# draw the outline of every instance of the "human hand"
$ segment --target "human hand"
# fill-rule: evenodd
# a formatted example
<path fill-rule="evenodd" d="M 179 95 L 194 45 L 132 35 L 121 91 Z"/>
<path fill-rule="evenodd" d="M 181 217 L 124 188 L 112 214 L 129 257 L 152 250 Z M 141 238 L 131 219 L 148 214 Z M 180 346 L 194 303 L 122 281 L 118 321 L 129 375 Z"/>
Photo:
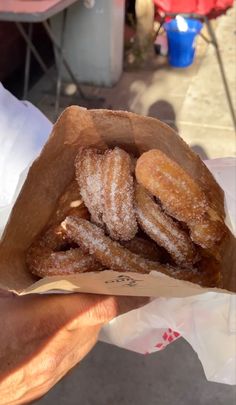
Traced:
<path fill-rule="evenodd" d="M 126 297 L 117 297 L 88 294 L 44 295 L 31 295 L 19 297 L 9 293 L 0 291 L 0 405 L 6 404 L 10 405 L 26 403 L 38 398 L 44 394 L 53 386 L 92 349 L 96 342 L 101 327 L 116 316 L 141 306 L 148 302 L 146 298 Z"/>

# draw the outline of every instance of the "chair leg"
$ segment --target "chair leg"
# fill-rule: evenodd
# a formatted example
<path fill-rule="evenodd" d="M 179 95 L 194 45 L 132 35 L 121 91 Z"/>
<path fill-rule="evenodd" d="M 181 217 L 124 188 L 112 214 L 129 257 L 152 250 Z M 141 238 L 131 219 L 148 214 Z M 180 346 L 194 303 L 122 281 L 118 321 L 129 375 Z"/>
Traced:
<path fill-rule="evenodd" d="M 160 31 L 163 26 L 165 21 L 165 17 L 160 21 L 159 26 L 156 32 L 155 33 L 155 39 L 156 39 Z"/>
<path fill-rule="evenodd" d="M 209 20 L 206 16 L 205 18 L 205 22 L 208 30 L 208 32 L 211 38 L 211 41 L 215 49 L 217 59 L 219 66 L 222 79 L 227 99 L 234 127 L 236 131 L 236 117 L 232 100 L 227 80 L 225 72 L 221 55 L 219 48 L 218 42 L 213 29 Z"/>

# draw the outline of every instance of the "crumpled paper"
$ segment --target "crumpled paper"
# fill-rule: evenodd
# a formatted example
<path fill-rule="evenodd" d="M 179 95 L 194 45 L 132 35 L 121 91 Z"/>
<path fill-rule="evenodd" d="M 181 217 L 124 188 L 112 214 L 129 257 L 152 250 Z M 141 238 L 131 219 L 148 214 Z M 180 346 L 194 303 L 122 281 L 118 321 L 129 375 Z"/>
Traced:
<path fill-rule="evenodd" d="M 232 385 L 236 384 L 236 295 L 208 292 L 197 296 L 185 298 L 159 298 L 153 300 L 142 308 L 132 311 L 113 320 L 104 327 L 100 335 L 100 340 L 143 354 L 147 354 L 162 350 L 181 336 L 186 339 L 198 355 L 203 367 L 206 377 L 210 381 Z M 226 221 L 234 234 L 236 233 L 236 158 L 211 159 L 205 162 L 207 166 L 225 192 Z"/>

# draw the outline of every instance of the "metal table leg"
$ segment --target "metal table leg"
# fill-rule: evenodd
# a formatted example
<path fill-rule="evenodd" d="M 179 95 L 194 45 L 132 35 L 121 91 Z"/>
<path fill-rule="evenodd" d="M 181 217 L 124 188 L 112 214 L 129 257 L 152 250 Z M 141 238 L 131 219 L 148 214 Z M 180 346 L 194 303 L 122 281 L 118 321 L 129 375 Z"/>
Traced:
<path fill-rule="evenodd" d="M 235 130 L 236 130 L 236 117 L 232 100 L 225 72 L 222 59 L 219 48 L 218 42 L 213 29 L 209 20 L 206 16 L 205 18 L 205 22 L 211 39 L 211 43 L 212 43 L 215 49 L 218 62 L 222 79 L 227 99 L 232 119 Z"/>
<path fill-rule="evenodd" d="M 49 73 L 49 69 L 48 69 L 40 55 L 31 40 L 31 39 L 27 34 L 24 29 L 21 23 L 17 22 L 16 21 L 16 25 L 18 29 L 25 41 L 27 45 L 35 57 L 43 71 L 47 74 Z"/>
<path fill-rule="evenodd" d="M 72 80 L 76 85 L 81 98 L 85 99 L 86 98 L 81 88 L 79 83 L 64 56 L 60 45 L 58 44 L 56 39 L 47 21 L 44 21 L 42 24 L 44 25 L 46 32 L 47 30 L 48 35 L 51 40 L 53 44 L 53 45 L 61 57 L 61 60 L 69 74 Z M 63 30 L 63 26 L 62 28 L 62 34 L 61 32 L 62 38 L 63 43 L 64 41 L 64 37 L 65 33 Z M 65 27 L 65 22 L 67 21 L 64 21 L 64 29 Z"/>
<path fill-rule="evenodd" d="M 58 113 L 60 99 L 62 78 L 62 66 L 64 65 L 72 80 L 76 84 L 78 92 L 81 98 L 85 100 L 104 101 L 104 98 L 100 97 L 92 96 L 86 96 L 82 90 L 79 83 L 65 58 L 64 51 L 64 46 L 65 28 L 66 22 L 67 8 L 63 13 L 63 17 L 61 34 L 60 39 L 60 44 L 58 44 L 52 31 L 50 26 L 47 21 L 42 22 L 43 25 L 53 45 L 54 49 L 58 54 L 58 67 L 57 65 L 58 72 L 56 82 L 56 90 L 55 111 L 57 115 L 57 111 Z M 26 60 L 25 64 L 24 85 L 24 90 L 23 97 L 26 98 L 27 96 L 29 80 L 30 68 L 30 63 L 31 53 L 33 54 L 42 69 L 44 73 L 49 75 L 55 84 L 55 79 L 52 75 L 51 71 L 47 67 L 37 50 L 32 41 L 32 24 L 30 23 L 28 34 L 24 29 L 22 23 L 18 22 L 15 22 L 18 29 L 20 33 L 24 39 L 27 45 Z"/>
<path fill-rule="evenodd" d="M 30 69 L 31 51 L 31 50 L 28 43 L 25 45 L 27 46 L 26 51 L 25 69 L 24 74 L 24 84 L 23 95 L 23 99 L 26 99 L 28 94 L 29 81 Z M 29 23 L 28 30 L 28 38 L 31 43 L 32 41 L 32 31 L 33 27 L 32 23 Z"/>
<path fill-rule="evenodd" d="M 59 108 L 61 90 L 62 76 L 63 57 L 64 51 L 64 44 L 65 28 L 67 12 L 67 9 L 65 9 L 62 14 L 62 26 L 60 36 L 60 51 L 58 54 L 58 60 L 56 64 L 57 66 L 57 76 L 56 91 L 55 110 L 55 116 L 57 116 Z M 55 48 L 54 51 L 55 56 L 57 50 Z M 55 46 L 53 42 L 54 48 L 56 47 Z"/>

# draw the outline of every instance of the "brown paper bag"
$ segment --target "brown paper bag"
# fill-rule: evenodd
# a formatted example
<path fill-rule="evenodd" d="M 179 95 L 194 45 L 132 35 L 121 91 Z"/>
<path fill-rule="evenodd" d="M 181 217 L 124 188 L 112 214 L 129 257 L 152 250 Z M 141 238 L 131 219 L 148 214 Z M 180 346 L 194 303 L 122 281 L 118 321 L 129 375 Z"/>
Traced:
<path fill-rule="evenodd" d="M 182 297 L 202 293 L 208 290 L 192 283 L 180 281 L 156 272 L 150 274 L 124 273 L 105 271 L 98 273 L 87 273 L 64 277 L 56 276 L 45 278 L 39 281 L 28 272 L 25 263 L 25 253 L 34 238 L 46 224 L 55 207 L 58 198 L 74 176 L 74 160 L 79 146 L 95 145 L 100 148 L 117 145 L 137 156 L 151 148 L 159 148 L 183 167 L 204 189 L 210 200 L 215 202 L 220 213 L 224 212 L 224 199 L 223 192 L 199 157 L 195 154 L 171 128 L 157 120 L 122 111 L 96 110 L 87 110 L 83 108 L 73 106 L 65 110 L 55 125 L 51 135 L 40 156 L 33 164 L 29 171 L 27 178 L 13 209 L 0 244 L 0 283 L 1 287 L 15 292 L 19 294 L 38 293 L 51 291 L 84 292 L 121 295 L 138 295 L 149 296 Z M 235 291 L 236 259 L 236 242 L 232 235 L 224 247 L 223 273 L 224 277 L 224 288 L 229 291 Z"/>

